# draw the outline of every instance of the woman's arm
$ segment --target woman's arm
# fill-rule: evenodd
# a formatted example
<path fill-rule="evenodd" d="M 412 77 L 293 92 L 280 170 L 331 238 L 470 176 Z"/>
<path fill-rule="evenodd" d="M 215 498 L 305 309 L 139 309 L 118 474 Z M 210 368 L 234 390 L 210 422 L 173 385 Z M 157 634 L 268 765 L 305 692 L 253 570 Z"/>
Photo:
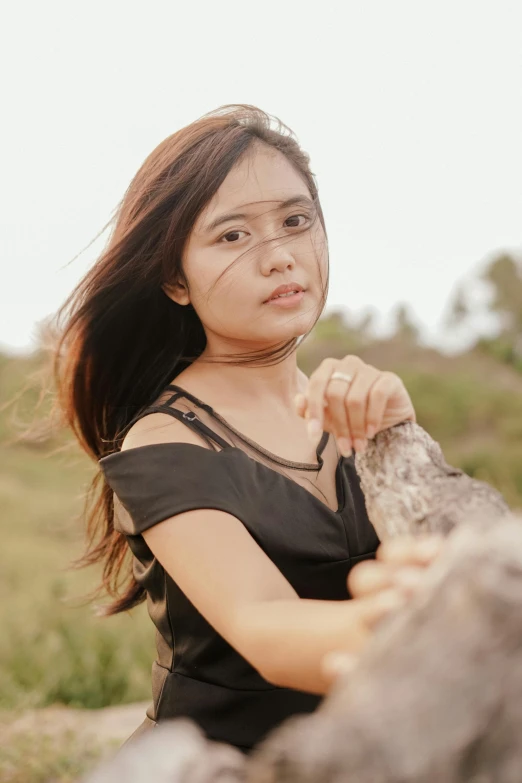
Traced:
<path fill-rule="evenodd" d="M 143 535 L 152 552 L 202 615 L 268 681 L 277 685 L 319 694 L 327 693 L 330 681 L 322 669 L 322 659 L 330 652 L 340 650 L 356 653 L 360 651 L 378 620 L 403 602 L 402 591 L 392 586 L 379 590 L 376 594 L 345 601 L 332 601 L 301 599 L 281 572 L 257 544 L 240 520 L 226 512 L 204 509 L 180 513 L 144 531 Z"/>
<path fill-rule="evenodd" d="M 286 687 L 325 695 L 331 686 L 331 677 L 325 669 L 324 660 L 328 654 L 341 650 L 345 653 L 358 654 L 364 646 L 375 623 L 389 612 L 401 606 L 404 600 L 399 591 L 389 589 L 373 597 L 341 601 L 332 601 L 301 599 L 295 600 L 278 600 L 245 606 L 237 614 L 234 637 L 238 648 L 246 658 L 256 661 L 258 670 L 270 682 L 281 687 Z"/>
<path fill-rule="evenodd" d="M 426 568 L 441 551 L 444 539 L 434 536 L 412 538 L 405 536 L 381 544 L 375 561 L 364 561 L 351 570 L 348 578 L 349 590 L 355 598 L 349 601 L 326 601 L 300 600 L 296 603 L 283 600 L 260 604 L 241 618 L 243 644 L 262 649 L 262 644 L 273 638 L 266 651 L 266 678 L 275 684 L 323 694 L 328 691 L 338 672 L 351 665 L 364 646 L 376 623 L 388 613 L 402 606 L 423 583 Z"/>

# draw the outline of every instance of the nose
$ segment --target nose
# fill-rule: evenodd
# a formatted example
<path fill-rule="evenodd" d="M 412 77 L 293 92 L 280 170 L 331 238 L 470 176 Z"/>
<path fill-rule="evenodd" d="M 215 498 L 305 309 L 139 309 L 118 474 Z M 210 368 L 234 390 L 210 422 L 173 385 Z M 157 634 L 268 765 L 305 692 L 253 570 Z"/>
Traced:
<path fill-rule="evenodd" d="M 295 259 L 291 250 L 288 240 L 284 241 L 271 241 L 263 248 L 261 264 L 261 271 L 263 275 L 268 276 L 274 271 L 283 272 L 288 269 L 290 270 L 294 268 L 296 264 Z"/>

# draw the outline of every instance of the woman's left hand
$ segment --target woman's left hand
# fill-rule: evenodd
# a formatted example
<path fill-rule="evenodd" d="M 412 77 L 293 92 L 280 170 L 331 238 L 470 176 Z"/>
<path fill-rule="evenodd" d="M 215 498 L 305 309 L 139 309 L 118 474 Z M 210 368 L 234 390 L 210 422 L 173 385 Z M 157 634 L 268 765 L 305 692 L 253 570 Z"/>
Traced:
<path fill-rule="evenodd" d="M 368 441 L 378 432 L 406 420 L 416 421 L 415 412 L 409 395 L 401 379 L 392 372 L 380 371 L 354 355 L 349 355 L 340 360 L 329 358 L 325 359 L 310 377 L 306 393 L 297 395 L 295 402 L 298 413 L 308 420 L 308 433 L 315 443 L 324 430 L 331 432 L 337 441 L 341 455 L 349 456 L 353 447 L 358 452 L 364 451 Z M 331 377 L 336 373 L 340 373 L 348 378 Z"/>
<path fill-rule="evenodd" d="M 366 560 L 353 567 L 348 576 L 347 583 L 348 589 L 355 601 L 362 601 L 381 595 L 399 592 L 405 606 L 426 583 L 427 569 L 441 554 L 445 546 L 445 539 L 436 535 L 418 537 L 400 536 L 385 541 L 378 548 L 375 560 Z M 358 664 L 362 653 L 356 654 L 341 649 L 332 651 L 323 658 L 322 665 L 323 674 L 329 685 L 333 685 L 338 677 L 353 670 Z"/>

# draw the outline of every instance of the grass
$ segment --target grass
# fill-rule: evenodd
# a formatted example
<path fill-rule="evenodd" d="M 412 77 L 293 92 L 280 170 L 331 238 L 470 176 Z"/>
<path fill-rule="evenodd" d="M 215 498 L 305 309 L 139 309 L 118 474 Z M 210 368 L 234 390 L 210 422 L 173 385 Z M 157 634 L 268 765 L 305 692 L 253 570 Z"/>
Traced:
<path fill-rule="evenodd" d="M 57 737 L 44 733 L 19 735 L 11 739 L 9 743 L 0 748 L 0 783 L 73 783 L 97 765 L 117 743 L 103 743 L 93 738 L 86 738 L 73 731 L 67 731 Z"/>
<path fill-rule="evenodd" d="M 2 540 L 0 591 L 9 598 L 0 605 L 0 620 L 3 630 L 0 640 L 0 709 L 43 706 L 57 702 L 93 708 L 145 699 L 150 695 L 150 667 L 154 656 L 152 626 L 142 606 L 133 613 L 113 618 L 99 618 L 82 597 L 97 584 L 98 573 L 70 570 L 70 563 L 81 553 L 83 533 L 78 517 L 82 506 L 82 494 L 90 479 L 91 467 L 77 452 L 51 454 L 21 446 L 0 447 L 0 533 Z"/>
<path fill-rule="evenodd" d="M 150 698 L 150 670 L 154 655 L 153 627 L 143 605 L 133 612 L 113 618 L 100 618 L 82 598 L 98 584 L 98 571 L 94 568 L 80 571 L 71 569 L 71 563 L 82 553 L 84 533 L 80 518 L 85 491 L 92 477 L 93 465 L 60 431 L 46 441 L 17 442 L 13 407 L 8 407 L 0 417 L 0 593 L 8 598 L 0 603 L 0 620 L 3 632 L 0 636 L 0 710 L 40 707 L 55 703 L 92 708 L 143 700 Z M 0 400 L 11 400 L 40 364 L 34 357 L 5 359 L 0 359 Z M 18 418 L 28 421 L 38 399 L 38 384 L 30 383 L 15 412 Z"/>
<path fill-rule="evenodd" d="M 449 376 L 406 368 L 397 372 L 403 379 L 415 404 L 418 421 L 441 445 L 448 462 L 460 468 L 473 477 L 488 482 L 500 491 L 512 507 L 522 508 L 522 376 L 519 389 L 497 388 L 494 377 L 478 379 L 468 372 L 456 371 Z"/>

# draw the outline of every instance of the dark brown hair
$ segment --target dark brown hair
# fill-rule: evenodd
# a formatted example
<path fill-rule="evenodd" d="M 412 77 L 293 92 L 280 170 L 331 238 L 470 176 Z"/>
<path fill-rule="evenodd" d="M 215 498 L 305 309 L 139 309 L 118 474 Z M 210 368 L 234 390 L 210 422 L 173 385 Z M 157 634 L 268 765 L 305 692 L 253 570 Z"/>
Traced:
<path fill-rule="evenodd" d="M 164 293 L 162 285 L 183 276 L 182 253 L 195 221 L 233 167 L 257 140 L 283 153 L 306 182 L 324 228 L 314 175 L 310 172 L 308 156 L 300 148 L 291 131 L 278 120 L 251 105 L 222 106 L 168 137 L 148 156 L 130 184 L 116 212 L 113 230 L 105 250 L 56 315 L 60 337 L 54 360 L 60 408 L 84 450 L 96 460 L 118 449 L 122 434 L 136 415 L 153 402 L 168 383 L 204 351 L 206 340 L 202 324 L 192 306 L 179 306 Z M 111 615 L 131 608 L 145 599 L 144 590 L 135 582 L 130 568 L 124 568 L 127 549 L 125 538 L 113 527 L 113 496 L 100 471 L 95 477 L 86 502 L 88 548 L 79 564 L 103 563 L 102 588 L 115 599 L 103 612 Z M 264 356 L 243 357 L 244 361 L 279 361 L 296 348 L 296 338 Z"/>

